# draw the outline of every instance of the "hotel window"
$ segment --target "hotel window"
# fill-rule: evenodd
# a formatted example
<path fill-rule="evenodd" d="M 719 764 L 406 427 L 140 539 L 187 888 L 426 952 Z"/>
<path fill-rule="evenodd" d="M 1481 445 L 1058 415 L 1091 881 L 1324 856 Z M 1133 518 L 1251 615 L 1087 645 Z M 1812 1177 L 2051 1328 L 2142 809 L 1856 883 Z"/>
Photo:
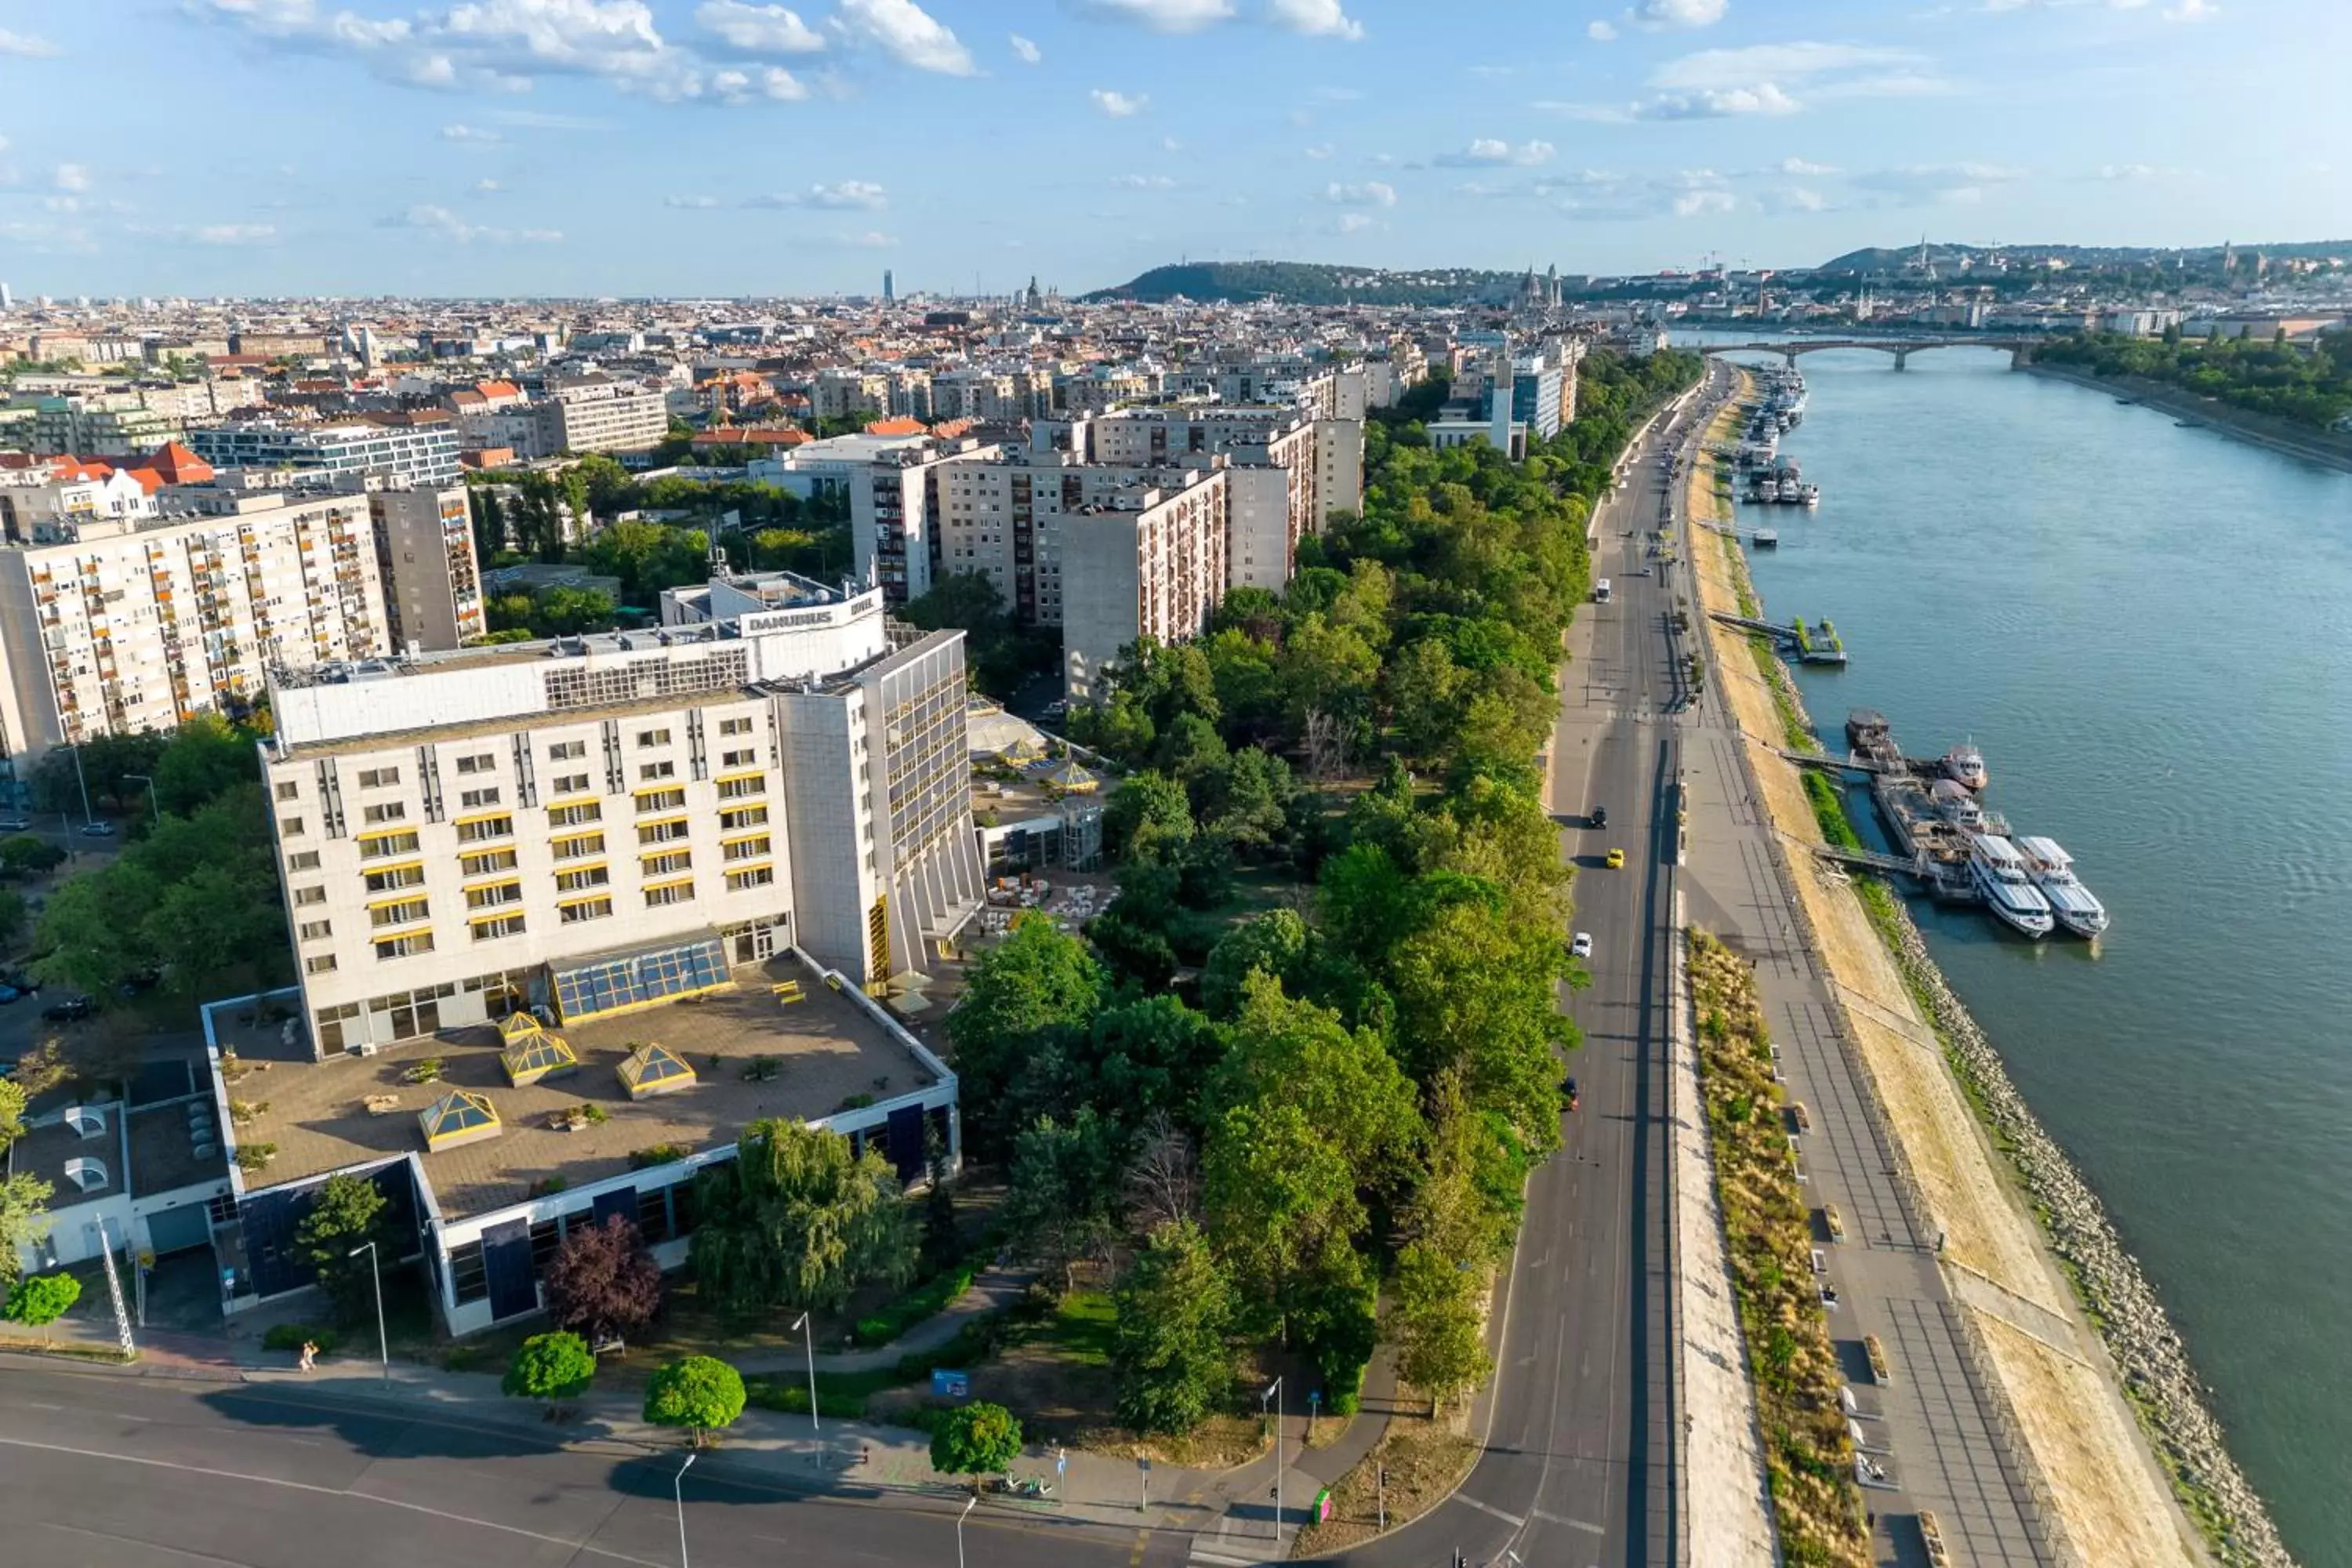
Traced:
<path fill-rule="evenodd" d="M 469 922 L 473 941 L 478 942 L 521 934 L 525 931 L 525 917 L 520 911 L 473 921 Z"/>
<path fill-rule="evenodd" d="M 767 834 L 725 842 L 722 847 L 723 858 L 730 862 L 760 858 L 768 856 L 772 850 L 772 839 Z"/>
<path fill-rule="evenodd" d="M 332 972 L 337 968 L 337 956 L 331 953 L 312 956 L 305 960 L 305 969 L 308 973 L 316 974 Z"/>
<path fill-rule="evenodd" d="M 581 858 L 604 852 L 605 841 L 603 833 L 597 832 L 559 838 L 551 844 L 552 858 L 559 861 Z"/>
<path fill-rule="evenodd" d="M 602 864 L 556 873 L 555 879 L 557 890 L 561 893 L 582 892 L 608 885 L 610 879 L 609 868 Z"/>
<path fill-rule="evenodd" d="M 670 744 L 672 732 L 667 728 L 640 731 L 636 738 L 636 744 L 642 748 Z"/>
<path fill-rule="evenodd" d="M 574 740 L 551 745 L 548 751 L 548 757 L 551 763 L 585 758 L 586 747 L 584 741 Z"/>
<path fill-rule="evenodd" d="M 396 785 L 400 781 L 400 770 L 396 767 L 362 770 L 358 776 L 358 786 L 364 789 Z"/>
<path fill-rule="evenodd" d="M 730 831 L 764 826 L 769 822 L 769 808 L 765 804 L 724 810 L 720 812 L 720 823 L 723 830 Z"/>
<path fill-rule="evenodd" d="M 635 795 L 635 806 L 639 813 L 674 810 L 685 805 L 686 793 L 681 786 L 640 790 Z"/>
<path fill-rule="evenodd" d="M 300 817 L 287 817 L 280 822 L 280 832 L 282 837 L 300 837 L 305 831 L 305 820 Z"/>
<path fill-rule="evenodd" d="M 284 781 L 278 784 L 275 791 L 276 798 L 280 801 L 292 801 L 299 798 L 299 784 L 293 781 Z"/>
<path fill-rule="evenodd" d="M 456 771 L 461 774 L 473 774 L 495 770 L 496 762 L 495 753 L 477 753 L 457 758 Z"/>
<path fill-rule="evenodd" d="M 552 781 L 552 792 L 558 795 L 585 793 L 590 787 L 590 775 L 586 773 L 561 775 Z"/>
<path fill-rule="evenodd" d="M 511 816 L 502 814 L 473 821 L 462 821 L 457 824 L 458 837 L 461 843 L 471 843 L 511 837 L 513 830 Z"/>
<path fill-rule="evenodd" d="M 299 940 L 306 942 L 327 939 L 331 933 L 331 921 L 322 920 L 302 923 L 298 931 Z"/>
<path fill-rule="evenodd" d="M 644 900 L 646 908 L 657 908 L 692 901 L 695 896 L 691 879 L 648 887 L 644 889 Z"/>
<path fill-rule="evenodd" d="M 392 900 L 370 908 L 371 926 L 377 929 L 417 923 L 429 920 L 429 900 L 422 897 Z"/>
<path fill-rule="evenodd" d="M 494 909 L 522 901 L 523 895 L 520 882 L 510 880 L 465 889 L 466 906 L 470 910 Z"/>
<path fill-rule="evenodd" d="M 640 856 L 641 876 L 651 878 L 690 869 L 691 865 L 691 850 L 675 850 Z"/>
<path fill-rule="evenodd" d="M 363 859 L 375 859 L 393 855 L 412 853 L 417 850 L 420 841 L 418 834 L 413 830 L 362 835 L 359 840 L 360 856 Z M 312 856 L 312 863 L 316 864 L 316 857 Z"/>
<path fill-rule="evenodd" d="M 745 776 L 720 779 L 718 783 L 718 793 L 721 800 L 735 800 L 765 794 L 766 781 L 765 774 L 753 774 Z"/>
<path fill-rule="evenodd" d="M 754 721 L 747 716 L 725 719 L 719 723 L 719 731 L 722 738 L 752 733 Z"/>
<path fill-rule="evenodd" d="M 562 923 L 576 923 L 611 916 L 614 910 L 610 896 L 602 896 L 559 903 L 559 913 Z"/>
<path fill-rule="evenodd" d="M 727 873 L 726 882 L 729 892 L 739 891 L 771 886 L 774 880 L 773 866 L 763 864 Z"/>
<path fill-rule="evenodd" d="M 303 851 L 289 857 L 287 864 L 289 871 L 304 871 L 317 869 L 321 862 L 320 853 L 316 851 Z"/>
<path fill-rule="evenodd" d="M 324 902 L 326 899 L 325 889 L 320 886 L 309 886 L 293 889 L 292 901 L 298 907 L 314 906 Z"/>
<path fill-rule="evenodd" d="M 424 885 L 425 874 L 422 864 L 410 863 L 405 865 L 385 868 L 368 873 L 365 879 L 367 892 L 380 893 Z"/>
<path fill-rule="evenodd" d="M 601 820 L 601 802 L 584 802 L 572 805 L 550 807 L 548 812 L 550 827 L 556 828 L 580 826 Z"/>
<path fill-rule="evenodd" d="M 645 782 L 669 779 L 676 777 L 676 762 L 666 760 L 644 764 L 639 769 L 640 781 Z"/>
<path fill-rule="evenodd" d="M 497 787 L 466 791 L 461 794 L 461 809 L 468 810 L 498 806 L 500 802 L 500 790 Z"/>
<path fill-rule="evenodd" d="M 641 845 L 672 842 L 690 837 L 690 826 L 685 818 L 677 817 L 639 824 L 638 836 Z"/>
<path fill-rule="evenodd" d="M 721 758 L 721 765 L 730 768 L 756 767 L 758 763 L 756 752 L 751 748 L 726 752 Z"/>
<path fill-rule="evenodd" d="M 468 878 L 478 877 L 513 868 L 517 863 L 517 853 L 512 847 L 468 853 L 461 856 L 461 873 Z"/>
<path fill-rule="evenodd" d="M 377 958 L 382 961 L 427 953 L 434 950 L 434 936 L 430 931 L 418 931 L 401 935 L 378 940 L 373 944 Z"/>

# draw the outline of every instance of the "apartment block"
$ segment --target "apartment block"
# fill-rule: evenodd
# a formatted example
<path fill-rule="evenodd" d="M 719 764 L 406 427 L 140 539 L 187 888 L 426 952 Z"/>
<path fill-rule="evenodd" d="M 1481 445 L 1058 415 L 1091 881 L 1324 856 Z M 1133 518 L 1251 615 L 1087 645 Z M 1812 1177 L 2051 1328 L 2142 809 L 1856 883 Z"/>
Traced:
<path fill-rule="evenodd" d="M 94 458 L 120 458 L 147 452 L 180 437 L 184 416 L 173 408 L 147 406 L 136 393 L 45 397 L 37 402 L 31 426 L 31 450 L 45 454 L 66 454 Z"/>
<path fill-rule="evenodd" d="M 616 383 L 565 387 L 530 406 L 536 427 L 534 458 L 571 452 L 639 453 L 649 451 L 667 437 L 668 421 L 667 393 L 657 388 Z"/>
<path fill-rule="evenodd" d="M 927 441 L 882 448 L 845 483 L 850 507 L 855 570 L 859 579 L 878 585 L 887 605 L 897 608 L 929 591 L 940 571 L 940 479 L 950 463 L 992 458 L 1000 449 L 970 442 L 951 443 Z"/>
<path fill-rule="evenodd" d="M 11 757 L 112 733 L 173 727 L 202 710 L 242 712 L 261 696 L 273 667 L 376 657 L 388 650 L 387 616 L 368 497 L 355 493 L 303 497 L 223 489 L 174 491 L 163 515 L 133 522 L 95 519 L 58 530 L 50 541 L 0 548 L 0 653 L 7 677 L 0 688 L 0 737 Z"/>
<path fill-rule="evenodd" d="M 851 368 L 831 367 L 818 371 L 811 392 L 814 414 L 820 419 L 843 419 L 862 416 L 880 416 L 889 411 L 889 380 L 881 374 Z"/>
<path fill-rule="evenodd" d="M 386 631 L 392 648 L 455 649 L 487 631 L 479 564 L 476 558 L 467 489 L 462 486 L 415 486 L 394 483 L 372 490 L 368 499 L 387 616 Z"/>
<path fill-rule="evenodd" d="M 1225 471 L 1193 469 L 1171 488 L 1132 490 L 1100 503 L 1082 506 L 1064 519 L 1060 551 L 1066 696 L 1072 701 L 1090 701 L 1100 694 L 1100 673 L 1129 646 L 1146 635 L 1165 643 L 1184 642 L 1201 634 L 1228 588 Z"/>
<path fill-rule="evenodd" d="M 963 727 L 962 633 L 945 631 L 893 649 L 878 591 L 845 595 L 779 573 L 666 595 L 664 626 L 654 631 L 281 670 L 270 685 L 278 730 L 264 756 L 314 1053 L 395 1041 L 538 1006 L 568 1025 L 646 1005 L 723 981 L 730 968 L 797 947 L 864 985 L 924 968 L 932 944 L 957 930 L 982 900 Z"/>
<path fill-rule="evenodd" d="M 310 426 L 258 421 L 243 421 L 190 428 L 184 438 L 187 446 L 215 468 L 289 469 L 329 475 L 385 473 L 422 483 L 448 483 L 459 478 L 457 430 L 448 425 L 391 426 L 361 422 Z"/>

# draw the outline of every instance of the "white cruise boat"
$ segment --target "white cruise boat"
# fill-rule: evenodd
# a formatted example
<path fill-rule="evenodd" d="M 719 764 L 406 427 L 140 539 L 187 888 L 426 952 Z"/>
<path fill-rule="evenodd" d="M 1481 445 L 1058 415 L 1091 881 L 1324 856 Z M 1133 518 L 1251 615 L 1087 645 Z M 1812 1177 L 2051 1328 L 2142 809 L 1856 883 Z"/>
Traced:
<path fill-rule="evenodd" d="M 1994 834 L 1972 835 L 1969 865 L 1973 881 L 1994 916 L 2029 938 L 2038 939 L 2053 931 L 2054 921 L 2050 902 L 2030 879 L 2023 858 L 2009 839 Z"/>
<path fill-rule="evenodd" d="M 2080 882 L 2074 871 L 2071 857 L 2053 840 L 2045 837 L 2021 837 L 2013 841 L 2030 879 L 2048 902 L 2058 923 L 2075 935 L 2094 939 L 2106 929 L 2110 920 L 2102 903 Z"/>
<path fill-rule="evenodd" d="M 1948 776 L 1972 791 L 1980 791 L 1988 782 L 1989 773 L 1981 752 L 1972 742 L 1952 747 L 1942 760 L 1943 770 Z"/>

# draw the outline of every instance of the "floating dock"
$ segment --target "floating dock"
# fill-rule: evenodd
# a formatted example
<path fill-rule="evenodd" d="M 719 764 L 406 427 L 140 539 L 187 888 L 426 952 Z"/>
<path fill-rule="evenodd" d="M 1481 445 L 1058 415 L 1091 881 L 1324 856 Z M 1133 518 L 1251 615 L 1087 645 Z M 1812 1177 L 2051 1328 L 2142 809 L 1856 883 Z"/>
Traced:
<path fill-rule="evenodd" d="M 1719 612 L 1712 612 L 1714 618 L 1720 623 L 1769 637 L 1785 651 L 1792 652 L 1801 663 L 1843 666 L 1848 662 L 1848 656 L 1832 624 L 1825 619 L 1810 626 L 1801 617 L 1791 624 L 1785 625 Z"/>

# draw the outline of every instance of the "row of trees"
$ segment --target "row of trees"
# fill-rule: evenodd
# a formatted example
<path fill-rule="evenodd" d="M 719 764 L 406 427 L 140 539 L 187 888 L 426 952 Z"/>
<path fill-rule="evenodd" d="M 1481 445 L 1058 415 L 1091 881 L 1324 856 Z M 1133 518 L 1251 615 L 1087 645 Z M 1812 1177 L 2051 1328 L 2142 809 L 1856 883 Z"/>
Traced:
<path fill-rule="evenodd" d="M 2286 342 L 2283 333 L 2272 340 L 2220 337 L 2183 339 L 2176 326 L 2156 340 L 2109 334 L 2079 335 L 2037 349 L 2036 359 L 2084 368 L 2102 376 L 2129 375 L 2160 382 L 2242 408 L 2324 430 L 2352 416 L 2352 329 L 2324 333 L 2309 347 Z"/>
<path fill-rule="evenodd" d="M 974 964 L 965 997 L 945 1023 L 965 1087 L 967 1150 L 1008 1166 L 1007 1231 L 1039 1263 L 1115 1273 L 1121 1416 L 1139 1429 L 1180 1430 L 1222 1405 L 1240 1345 L 1277 1343 L 1317 1365 L 1332 1410 L 1352 1409 L 1385 1279 L 1403 1375 L 1441 1399 L 1486 1372 L 1478 1313 L 1486 1282 L 1515 1235 L 1525 1173 L 1558 1145 L 1559 1054 L 1577 1043 L 1556 991 L 1577 978 L 1564 952 L 1566 875 L 1533 764 L 1550 720 L 1552 664 L 1588 575 L 1583 534 L 1594 469 L 1579 437 L 1517 468 L 1480 447 L 1433 453 L 1407 409 L 1373 428 L 1364 515 L 1331 522 L 1286 593 L 1235 592 L 1199 643 L 1129 649 L 1101 709 L 1076 717 L 1087 739 L 1135 769 L 1108 804 L 1105 843 L 1118 858 L 1119 896 L 1079 937 L 1030 915 Z M 1687 356 L 1660 356 L 1637 375 L 1601 374 L 1601 417 L 1616 428 L 1698 374 Z M 1291 903 L 1234 926 L 1221 918 L 1236 864 L 1253 859 L 1286 867 L 1307 885 Z M 1301 787 L 1307 780 L 1370 779 L 1345 805 Z"/>

